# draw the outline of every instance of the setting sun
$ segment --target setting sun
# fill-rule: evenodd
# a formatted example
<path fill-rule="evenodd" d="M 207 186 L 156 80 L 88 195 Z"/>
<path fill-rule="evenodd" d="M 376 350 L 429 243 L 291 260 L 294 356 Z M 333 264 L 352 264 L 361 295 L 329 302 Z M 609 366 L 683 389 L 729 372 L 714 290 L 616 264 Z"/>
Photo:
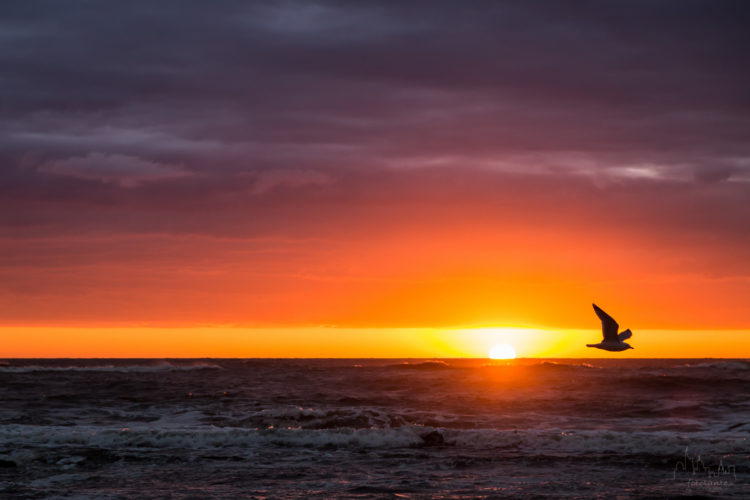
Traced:
<path fill-rule="evenodd" d="M 496 344 L 490 349 L 489 356 L 490 359 L 514 359 L 516 356 L 516 351 L 511 345 L 507 344 Z"/>

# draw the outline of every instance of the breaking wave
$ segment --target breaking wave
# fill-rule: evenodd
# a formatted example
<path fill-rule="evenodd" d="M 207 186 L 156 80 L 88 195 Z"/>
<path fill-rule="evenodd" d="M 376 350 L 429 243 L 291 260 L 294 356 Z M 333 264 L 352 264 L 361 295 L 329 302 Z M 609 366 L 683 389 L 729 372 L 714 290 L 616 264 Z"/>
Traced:
<path fill-rule="evenodd" d="M 199 449 L 253 448 L 271 446 L 325 448 L 399 448 L 445 446 L 519 453 L 527 455 L 555 454 L 559 456 L 596 453 L 603 454 L 676 456 L 688 445 L 696 451 L 701 450 L 717 455 L 732 455 L 735 462 L 747 459 L 746 434 L 741 432 L 723 436 L 718 442 L 715 435 L 696 433 L 688 438 L 678 433 L 668 431 L 650 432 L 621 432 L 610 430 L 565 431 L 560 429 L 540 430 L 445 429 L 410 425 L 396 428 L 366 429 L 305 429 L 293 428 L 263 429 L 211 426 L 168 428 L 130 428 L 112 429 L 89 427 L 7 425 L 0 430 L 0 443 L 19 449 L 29 444 L 46 447 L 77 447 L 128 450 L 150 448 Z M 19 457 L 12 453 L 4 457 L 18 463 Z"/>

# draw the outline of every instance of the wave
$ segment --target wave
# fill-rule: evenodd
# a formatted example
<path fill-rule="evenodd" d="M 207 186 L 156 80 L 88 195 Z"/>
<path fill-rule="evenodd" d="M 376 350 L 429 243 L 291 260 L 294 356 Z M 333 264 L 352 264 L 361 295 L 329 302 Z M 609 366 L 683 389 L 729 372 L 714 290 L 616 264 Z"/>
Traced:
<path fill-rule="evenodd" d="M 750 361 L 740 360 L 727 360 L 725 361 L 711 361 L 692 364 L 690 363 L 678 366 L 677 368 L 704 369 L 714 369 L 738 371 L 745 371 L 750 370 Z"/>
<path fill-rule="evenodd" d="M 40 426 L 13 424 L 0 428 L 0 444 L 7 448 L 16 450 L 0 458 L 18 463 L 35 459 L 28 456 L 34 447 L 46 449 L 63 447 L 100 448 L 121 452 L 150 449 L 217 449 L 240 448 L 251 452 L 252 448 L 269 446 L 323 448 L 406 448 L 442 446 L 452 446 L 464 449 L 485 450 L 501 453 L 518 453 L 526 456 L 552 454 L 560 456 L 580 456 L 594 454 L 680 456 L 688 445 L 697 455 L 730 457 L 735 466 L 750 460 L 747 454 L 746 432 L 724 434 L 719 441 L 714 433 L 691 433 L 689 437 L 674 431 L 634 432 L 607 430 L 568 431 L 559 429 L 541 430 L 448 429 L 410 425 L 394 428 L 368 429 L 310 429 L 288 428 L 260 429 L 236 427 L 197 426 L 168 428 L 151 427 L 111 429 L 98 427 Z"/>
<path fill-rule="evenodd" d="M 237 422 L 245 426 L 264 427 L 268 428 L 291 427 L 303 429 L 339 429 L 344 428 L 363 429 L 395 427 L 404 424 L 407 420 L 397 415 L 391 415 L 384 411 L 373 408 L 338 408 L 326 409 L 295 407 L 265 409 L 251 413 Z"/>
<path fill-rule="evenodd" d="M 603 368 L 586 362 L 572 363 L 567 363 L 555 361 L 542 361 L 529 364 L 514 364 L 512 361 L 508 363 L 501 363 L 495 362 L 485 363 L 481 365 L 481 369 L 499 370 L 497 371 L 508 370 L 514 370 L 512 371 L 525 370 L 541 373 L 551 373 L 565 371 L 590 370 L 597 370 Z"/>
<path fill-rule="evenodd" d="M 709 376 L 702 376 L 698 374 L 691 374 L 679 375 L 660 373 L 628 375 L 622 376 L 617 382 L 618 388 L 642 391 L 646 394 L 653 390 L 655 394 L 664 394 L 673 391 L 681 391 L 690 390 L 699 391 L 703 394 L 710 392 L 718 394 L 734 395 L 744 390 L 748 384 L 748 377 L 741 377 L 728 373 L 724 377 L 713 374 Z M 731 406 L 738 404 L 738 400 L 725 403 Z M 705 402 L 698 402 L 702 404 L 710 405 Z"/>
<path fill-rule="evenodd" d="M 386 366 L 385 368 L 396 369 L 423 370 L 430 370 L 453 369 L 457 367 L 453 366 L 442 360 L 428 360 L 430 361 L 412 362 L 405 362 L 397 364 L 391 364 Z"/>
<path fill-rule="evenodd" d="M 328 410 L 309 408 L 305 408 L 297 406 L 288 406 L 290 407 L 272 408 L 260 410 L 251 415 L 255 417 L 272 418 L 285 418 L 298 419 L 318 417 L 324 417 L 330 414 L 332 412 Z"/>
<path fill-rule="evenodd" d="M 532 366 L 536 368 L 551 369 L 594 369 L 598 367 L 589 363 L 584 362 L 580 363 L 567 363 L 548 361 L 542 361 L 542 362 Z"/>
<path fill-rule="evenodd" d="M 0 365 L 0 373 L 23 373 L 46 372 L 105 372 L 128 373 L 147 373 L 169 371 L 180 371 L 201 370 L 212 369 L 210 370 L 223 369 L 219 365 L 208 363 L 201 363 L 181 364 L 166 362 L 160 362 L 151 364 L 115 365 L 111 364 L 103 365 L 63 365 L 59 366 L 49 365 L 30 365 L 22 366 Z"/>
<path fill-rule="evenodd" d="M 40 446 L 44 447 L 77 446 L 124 450 L 134 448 L 175 448 L 202 449 L 265 446 L 271 445 L 303 447 L 352 447 L 373 448 L 406 447 L 423 443 L 420 434 L 425 432 L 421 428 L 370 429 L 305 430 L 292 428 L 262 429 L 205 426 L 201 427 L 163 428 L 131 428 L 111 429 L 55 426 L 39 427 L 19 425 L 7 425 L 0 429 L 0 443 L 18 448 L 22 446 Z M 11 454 L 10 459 L 18 463 L 17 456 Z"/>

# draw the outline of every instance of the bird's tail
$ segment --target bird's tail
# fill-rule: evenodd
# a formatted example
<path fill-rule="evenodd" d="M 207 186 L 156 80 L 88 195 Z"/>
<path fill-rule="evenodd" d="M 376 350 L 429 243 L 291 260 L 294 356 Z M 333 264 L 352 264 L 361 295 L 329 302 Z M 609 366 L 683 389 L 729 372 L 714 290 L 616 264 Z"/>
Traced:
<path fill-rule="evenodd" d="M 586 344 L 587 347 L 597 347 L 597 344 Z"/>

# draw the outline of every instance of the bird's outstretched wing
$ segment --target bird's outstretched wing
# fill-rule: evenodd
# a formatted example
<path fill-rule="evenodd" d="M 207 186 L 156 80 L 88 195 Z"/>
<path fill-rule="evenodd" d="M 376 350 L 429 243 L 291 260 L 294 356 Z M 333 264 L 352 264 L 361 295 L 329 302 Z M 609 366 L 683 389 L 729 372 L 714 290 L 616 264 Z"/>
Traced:
<path fill-rule="evenodd" d="M 592 304 L 594 309 L 602 324 L 603 339 L 606 341 L 619 342 L 618 333 L 619 324 L 615 320 L 595 304 Z"/>
<path fill-rule="evenodd" d="M 620 341 L 623 341 L 628 339 L 632 336 L 632 332 L 628 329 L 627 329 L 617 335 Z"/>

